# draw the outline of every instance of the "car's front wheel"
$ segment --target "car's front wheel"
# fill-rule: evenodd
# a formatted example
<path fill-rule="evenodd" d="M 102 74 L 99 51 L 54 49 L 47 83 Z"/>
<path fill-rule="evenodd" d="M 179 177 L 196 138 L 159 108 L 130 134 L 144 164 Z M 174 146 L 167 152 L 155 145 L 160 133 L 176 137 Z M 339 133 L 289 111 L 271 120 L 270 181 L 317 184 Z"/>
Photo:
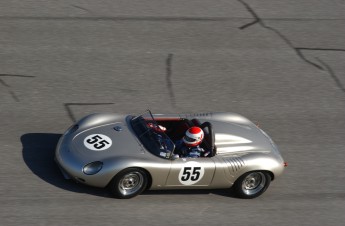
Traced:
<path fill-rule="evenodd" d="M 266 191 L 266 190 L 270 184 L 271 180 L 271 177 L 268 172 L 260 171 L 252 171 L 254 172 L 249 172 L 244 174 L 240 177 L 237 180 L 234 185 L 234 191 L 238 197 L 248 199 L 254 198 L 259 196 Z"/>
<path fill-rule="evenodd" d="M 125 199 L 131 198 L 139 194 L 144 191 L 147 186 L 148 181 L 146 173 L 141 169 L 137 168 L 128 168 L 118 173 L 113 179 L 109 185 L 110 190 L 113 195 L 118 198 Z"/>

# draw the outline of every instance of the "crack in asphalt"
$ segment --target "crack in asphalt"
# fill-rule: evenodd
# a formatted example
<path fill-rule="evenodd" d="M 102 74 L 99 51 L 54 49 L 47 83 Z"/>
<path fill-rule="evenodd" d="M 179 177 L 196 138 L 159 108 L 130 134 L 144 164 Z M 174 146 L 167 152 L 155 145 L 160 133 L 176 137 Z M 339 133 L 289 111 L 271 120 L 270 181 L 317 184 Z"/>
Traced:
<path fill-rule="evenodd" d="M 0 78 L 0 82 L 3 86 L 7 88 L 9 93 L 16 102 L 20 102 L 20 101 L 17 95 L 11 90 L 11 86 L 7 84 L 4 80 Z M 13 77 L 28 78 L 32 78 L 36 76 L 23 75 L 7 74 L 0 74 L 0 77 Z"/>
<path fill-rule="evenodd" d="M 300 50 L 295 47 L 289 39 L 276 29 L 265 24 L 264 22 L 258 15 L 250 6 L 249 4 L 242 0 L 238 0 L 247 10 L 254 18 L 255 20 L 238 28 L 242 30 L 244 29 L 255 24 L 258 24 L 264 28 L 270 30 L 280 37 L 289 47 L 293 49 L 300 58 L 307 63 L 313 65 L 313 66 L 319 68 L 317 69 L 323 70 L 323 68 L 316 64 L 312 62 L 307 59 L 306 58 Z"/>
<path fill-rule="evenodd" d="M 7 84 L 4 80 L 0 79 L 0 83 L 4 86 L 8 88 L 8 91 L 9 93 L 16 102 L 19 102 L 19 99 L 15 94 L 10 88 L 11 88 L 11 86 Z"/>
<path fill-rule="evenodd" d="M 22 75 L 10 74 L 0 74 L 0 77 L 19 77 L 32 78 L 36 76 L 25 75 Z"/>
<path fill-rule="evenodd" d="M 175 107 L 176 109 L 176 103 L 175 96 L 173 88 L 171 79 L 172 73 L 172 64 L 173 54 L 169 53 L 167 58 L 166 61 L 166 82 L 169 93 L 170 101 L 174 109 Z"/>
<path fill-rule="evenodd" d="M 239 29 L 243 30 L 244 29 L 253 25 L 260 22 L 260 20 L 259 19 L 255 19 L 255 20 L 249 23 L 239 27 Z"/>
<path fill-rule="evenodd" d="M 9 86 L 6 82 L 5 84 L 5 80 L 4 82 L 1 78 L 0 81 L 0 83 L 4 86 L 10 88 L 12 86 Z"/>
<path fill-rule="evenodd" d="M 340 90 L 341 89 L 345 94 L 345 88 L 342 84 L 340 80 L 336 75 L 329 65 L 324 62 L 320 59 L 316 57 L 315 59 L 321 63 L 319 64 L 322 64 L 326 69 L 333 79 Z"/>
<path fill-rule="evenodd" d="M 314 48 L 298 47 L 294 47 L 300 56 L 302 58 L 308 63 L 320 70 L 326 70 L 323 67 L 309 60 L 303 55 L 301 51 L 332 51 L 345 52 L 345 49 L 327 48 Z M 320 62 L 321 65 L 325 66 L 325 65 Z"/>
<path fill-rule="evenodd" d="M 345 92 L 345 91 L 344 87 L 339 79 L 330 67 L 322 61 L 320 59 L 316 58 L 319 62 L 321 65 L 318 64 L 307 59 L 303 53 L 301 52 L 304 50 L 309 50 L 330 51 L 345 51 L 344 49 L 321 48 L 312 48 L 298 47 L 294 46 L 292 42 L 284 35 L 278 30 L 272 27 L 265 24 L 262 18 L 260 18 L 250 5 L 243 0 L 238 0 L 247 10 L 254 18 L 254 21 L 251 22 L 240 27 L 238 28 L 242 30 L 256 24 L 258 24 L 264 28 L 270 30 L 280 37 L 288 46 L 294 50 L 298 57 L 306 63 L 322 71 L 327 71 L 334 81 L 339 88 L 344 92 Z"/>
<path fill-rule="evenodd" d="M 318 64 L 315 63 L 307 59 L 303 53 L 302 53 L 301 49 L 295 48 L 294 48 L 297 54 L 302 60 L 316 68 L 320 70 L 324 71 L 324 68 Z"/>
<path fill-rule="evenodd" d="M 69 117 L 73 122 L 74 124 L 76 121 L 76 119 L 71 108 L 71 106 L 81 106 L 92 105 L 90 106 L 95 105 L 110 105 L 115 103 L 64 103 L 65 110 L 67 111 Z"/>
<path fill-rule="evenodd" d="M 16 94 L 11 90 L 9 90 L 9 92 L 12 97 L 16 102 L 20 102 L 20 101 Z"/>
<path fill-rule="evenodd" d="M 302 50 L 311 50 L 326 51 L 336 51 L 345 52 L 345 49 L 335 48 L 310 48 L 300 47 L 296 47 L 297 49 Z"/>
<path fill-rule="evenodd" d="M 77 8 L 81 10 L 85 11 L 89 13 L 91 13 L 91 11 L 86 8 L 76 5 L 72 4 L 71 6 L 75 8 Z"/>

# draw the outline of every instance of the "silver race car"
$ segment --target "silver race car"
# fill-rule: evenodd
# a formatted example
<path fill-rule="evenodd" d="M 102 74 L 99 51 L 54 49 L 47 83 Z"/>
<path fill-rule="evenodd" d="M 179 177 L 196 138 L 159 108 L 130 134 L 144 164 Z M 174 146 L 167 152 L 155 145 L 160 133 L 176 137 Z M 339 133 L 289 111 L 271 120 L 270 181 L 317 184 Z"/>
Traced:
<path fill-rule="evenodd" d="M 172 114 L 152 114 L 149 110 L 143 114 L 137 115 L 103 114 L 94 114 L 84 117 L 66 131 L 60 139 L 56 148 L 55 159 L 65 178 L 96 187 L 108 187 L 113 195 L 118 198 L 132 198 L 147 189 L 153 190 L 176 189 L 204 189 L 231 188 L 236 195 L 241 198 L 254 198 L 265 192 L 271 181 L 281 175 L 286 165 L 275 144 L 267 134 L 247 119 L 237 114 L 231 113 Z M 210 153 L 207 157 L 191 158 L 183 157 L 176 153 L 175 145 L 184 135 L 191 126 L 197 126 L 204 131 L 204 138 L 201 144 L 202 148 Z M 164 127 L 165 131 L 158 129 Z"/>

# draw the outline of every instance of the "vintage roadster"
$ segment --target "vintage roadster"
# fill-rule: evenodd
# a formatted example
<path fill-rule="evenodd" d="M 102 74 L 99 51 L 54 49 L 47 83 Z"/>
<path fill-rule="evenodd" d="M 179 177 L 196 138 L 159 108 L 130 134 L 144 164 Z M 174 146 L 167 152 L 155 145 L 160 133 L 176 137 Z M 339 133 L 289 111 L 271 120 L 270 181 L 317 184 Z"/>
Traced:
<path fill-rule="evenodd" d="M 98 187 L 108 187 L 113 195 L 118 198 L 132 198 L 147 189 L 153 190 L 176 189 L 203 189 L 232 188 L 234 194 L 241 198 L 253 198 L 262 194 L 268 187 L 271 181 L 281 175 L 286 164 L 276 146 L 268 135 L 245 117 L 232 113 L 169 114 L 153 114 L 148 110 L 144 114 L 138 115 L 107 114 L 99 113 L 86 116 L 70 127 L 61 137 L 56 148 L 55 159 L 65 178 L 74 180 L 80 183 Z M 181 139 L 190 126 L 198 126 L 203 130 L 205 135 L 201 146 L 211 154 L 206 157 L 192 158 L 181 157 L 175 153 L 175 142 Z M 165 127 L 165 131 L 154 129 L 160 126 Z"/>

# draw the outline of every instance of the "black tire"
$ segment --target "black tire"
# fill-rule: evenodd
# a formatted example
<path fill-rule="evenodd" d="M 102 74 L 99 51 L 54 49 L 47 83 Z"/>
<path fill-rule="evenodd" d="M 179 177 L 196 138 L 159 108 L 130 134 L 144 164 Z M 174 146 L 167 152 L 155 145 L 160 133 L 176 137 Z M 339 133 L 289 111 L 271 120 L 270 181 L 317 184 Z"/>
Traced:
<path fill-rule="evenodd" d="M 128 199 L 136 196 L 143 192 L 147 186 L 148 181 L 146 172 L 141 169 L 137 168 L 129 168 L 123 170 L 116 175 L 112 180 L 109 185 L 110 192 L 117 198 L 124 199 Z"/>
<path fill-rule="evenodd" d="M 269 173 L 268 172 L 260 171 L 253 171 L 244 174 L 236 180 L 235 184 L 233 185 L 233 189 L 237 197 L 245 199 L 251 199 L 259 196 L 264 193 L 269 186 L 271 181 L 271 177 Z"/>

